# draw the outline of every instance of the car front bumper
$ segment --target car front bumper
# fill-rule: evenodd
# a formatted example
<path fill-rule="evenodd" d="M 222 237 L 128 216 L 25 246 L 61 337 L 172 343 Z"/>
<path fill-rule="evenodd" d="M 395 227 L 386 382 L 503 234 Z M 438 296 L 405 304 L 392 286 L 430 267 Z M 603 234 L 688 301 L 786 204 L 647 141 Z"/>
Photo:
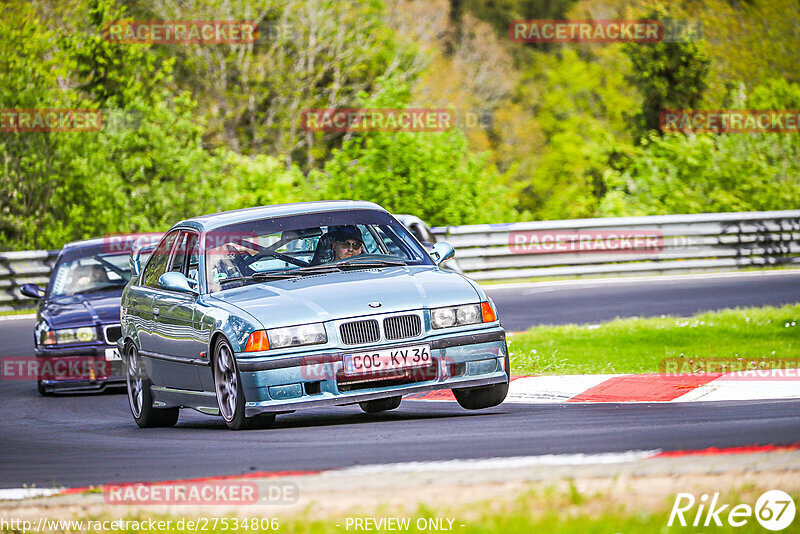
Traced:
<path fill-rule="evenodd" d="M 498 328 L 469 334 L 433 337 L 373 348 L 386 349 L 425 344 L 430 346 L 432 362 L 428 367 L 357 377 L 344 375 L 343 354 L 370 351 L 370 347 L 330 353 L 321 353 L 290 357 L 249 359 L 236 355 L 246 400 L 246 416 L 267 412 L 278 412 L 329 405 L 344 405 L 377 399 L 435 390 L 474 387 L 508 382 L 507 353 L 504 330 Z"/>
<path fill-rule="evenodd" d="M 35 355 L 37 360 L 38 376 L 38 381 L 46 391 L 61 392 L 102 391 L 109 387 L 117 387 L 125 385 L 124 367 L 121 360 L 107 360 L 106 349 L 118 347 L 98 344 L 90 346 L 41 348 L 36 346 Z"/>

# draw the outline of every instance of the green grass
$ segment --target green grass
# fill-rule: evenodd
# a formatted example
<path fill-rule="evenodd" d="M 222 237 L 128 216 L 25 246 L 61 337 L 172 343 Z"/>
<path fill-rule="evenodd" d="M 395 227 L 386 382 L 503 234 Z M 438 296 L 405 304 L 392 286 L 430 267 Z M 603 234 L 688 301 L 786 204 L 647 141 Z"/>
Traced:
<path fill-rule="evenodd" d="M 488 501 L 469 503 L 453 508 L 444 506 L 436 509 L 420 504 L 412 513 L 384 505 L 371 510 L 359 509 L 343 515 L 320 517 L 314 513 L 314 505 L 297 515 L 275 519 L 272 529 L 242 528 L 241 520 L 256 521 L 268 527 L 271 515 L 267 512 L 241 517 L 237 526 L 229 515 L 226 523 L 213 519 L 217 514 L 207 514 L 202 532 L 215 533 L 240 533 L 269 532 L 319 534 L 333 534 L 364 531 L 355 529 L 351 520 L 358 518 L 394 518 L 408 521 L 408 528 L 393 530 L 397 532 L 434 532 L 438 530 L 417 528 L 426 524 L 452 525 L 448 531 L 463 534 L 493 533 L 512 534 L 539 533 L 543 534 L 672 533 L 761 533 L 766 532 L 752 516 L 743 527 L 732 527 L 727 524 L 727 511 L 719 516 L 723 527 L 683 527 L 676 523 L 671 527 L 667 526 L 674 494 L 665 495 L 661 505 L 643 508 L 640 502 L 614 501 L 610 495 L 603 493 L 576 495 L 579 491 L 572 486 L 567 492 L 548 487 L 543 489 L 530 489 L 520 494 L 513 501 L 499 502 Z M 182 517 L 171 515 L 137 513 L 124 516 L 127 521 L 169 521 L 162 530 L 159 526 L 159 534 L 184 534 L 196 532 L 186 524 L 186 520 L 196 520 L 196 516 Z M 758 495 L 737 496 L 737 491 L 723 491 L 721 502 L 747 503 L 752 505 Z M 780 532 L 789 534 L 800 532 L 800 527 L 796 522 Z M 92 521 L 101 520 L 108 516 L 84 517 Z M 696 508 L 684 516 L 691 522 Z M 130 534 L 144 532 L 128 526 Z M 123 531 L 112 529 L 105 534 L 115 534 Z M 378 532 L 390 532 L 385 529 L 374 529 Z"/>
<path fill-rule="evenodd" d="M 30 309 L 14 310 L 4 311 L 0 311 L 0 316 L 6 316 L 21 315 L 32 314 L 36 313 L 36 308 Z"/>
<path fill-rule="evenodd" d="M 697 358 L 722 358 L 749 361 L 756 359 L 800 358 L 800 305 L 790 305 L 785 307 L 741 308 L 705 313 L 686 318 L 673 317 L 620 319 L 597 325 L 540 326 L 508 337 L 512 374 L 559 374 L 650 373 L 663 372 L 659 362 L 668 358 L 682 358 L 687 362 L 697 363 Z M 688 364 L 680 369 L 689 369 Z"/>

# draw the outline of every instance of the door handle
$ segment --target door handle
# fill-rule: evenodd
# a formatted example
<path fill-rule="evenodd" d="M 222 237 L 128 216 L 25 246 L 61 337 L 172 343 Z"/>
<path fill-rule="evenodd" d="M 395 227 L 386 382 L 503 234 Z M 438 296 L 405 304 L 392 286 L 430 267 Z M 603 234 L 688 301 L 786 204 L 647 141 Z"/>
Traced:
<path fill-rule="evenodd" d="M 155 317 L 159 317 L 158 316 L 160 312 L 160 308 L 155 307 L 154 309 L 153 307 L 153 313 Z"/>

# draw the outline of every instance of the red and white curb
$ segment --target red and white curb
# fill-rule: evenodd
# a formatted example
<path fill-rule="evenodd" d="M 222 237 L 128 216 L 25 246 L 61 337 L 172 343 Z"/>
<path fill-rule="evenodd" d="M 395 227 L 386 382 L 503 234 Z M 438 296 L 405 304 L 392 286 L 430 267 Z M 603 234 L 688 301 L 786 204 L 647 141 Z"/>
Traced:
<path fill-rule="evenodd" d="M 527 376 L 512 376 L 506 403 L 590 403 L 738 401 L 800 398 L 800 371 L 792 369 L 784 370 L 767 370 L 726 373 L 680 374 L 619 374 L 597 375 Z M 449 390 L 409 395 L 406 399 L 433 401 L 451 401 L 455 399 Z"/>

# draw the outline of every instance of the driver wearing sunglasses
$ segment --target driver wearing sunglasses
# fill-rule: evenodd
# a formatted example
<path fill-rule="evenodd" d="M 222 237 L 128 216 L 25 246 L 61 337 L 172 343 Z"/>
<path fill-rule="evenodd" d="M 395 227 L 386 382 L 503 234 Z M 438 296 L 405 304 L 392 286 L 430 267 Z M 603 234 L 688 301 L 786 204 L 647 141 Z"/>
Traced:
<path fill-rule="evenodd" d="M 338 227 L 331 235 L 333 252 L 334 252 L 334 261 L 349 258 L 361 254 L 364 248 L 361 231 L 355 226 L 351 225 Z"/>

